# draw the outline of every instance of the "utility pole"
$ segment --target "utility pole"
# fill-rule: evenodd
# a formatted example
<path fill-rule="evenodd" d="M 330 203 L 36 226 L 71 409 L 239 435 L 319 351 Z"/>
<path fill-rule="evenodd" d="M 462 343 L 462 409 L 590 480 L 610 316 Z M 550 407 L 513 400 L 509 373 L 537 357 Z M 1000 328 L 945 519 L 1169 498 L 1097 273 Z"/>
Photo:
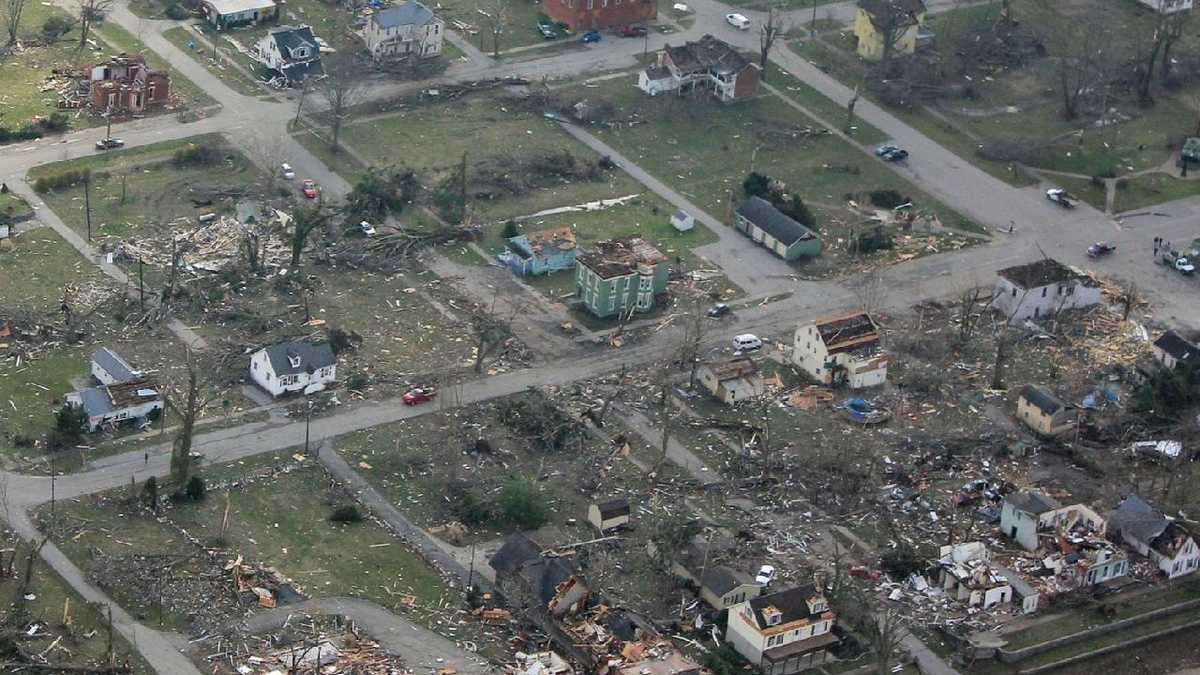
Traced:
<path fill-rule="evenodd" d="M 144 311 L 144 289 L 143 260 L 139 255 L 138 264 L 139 297 L 140 309 Z"/>
<path fill-rule="evenodd" d="M 475 543 L 473 540 L 470 547 L 470 554 L 471 558 L 470 560 L 468 581 L 467 588 L 467 592 L 470 593 L 473 586 L 473 577 L 475 558 Z"/>
<path fill-rule="evenodd" d="M 313 406 L 310 400 L 307 407 L 305 422 L 305 432 L 304 455 L 309 456 L 310 427 L 311 415 Z"/>
<path fill-rule="evenodd" d="M 84 175 L 85 197 L 85 218 L 88 240 L 91 241 L 92 237 L 90 210 L 90 173 Z"/>
<path fill-rule="evenodd" d="M 111 139 L 111 132 L 112 116 L 113 110 L 111 104 L 110 104 L 105 114 L 106 120 L 106 132 L 105 139 Z"/>

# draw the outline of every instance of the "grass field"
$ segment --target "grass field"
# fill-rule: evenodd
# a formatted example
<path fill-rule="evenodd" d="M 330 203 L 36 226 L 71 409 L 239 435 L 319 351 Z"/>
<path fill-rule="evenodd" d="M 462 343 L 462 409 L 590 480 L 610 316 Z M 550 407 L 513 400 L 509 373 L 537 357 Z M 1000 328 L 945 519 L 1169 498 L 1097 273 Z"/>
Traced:
<path fill-rule="evenodd" d="M 220 51 L 220 59 L 214 60 L 212 51 L 199 41 L 193 32 L 188 27 L 175 27 L 164 32 L 162 36 L 188 54 L 237 93 L 247 96 L 262 96 L 268 94 L 252 76 L 254 69 L 253 64 L 247 65 L 245 57 L 241 57 L 229 46 Z M 229 63 L 226 58 L 232 58 L 246 70 L 240 69 Z"/>
<path fill-rule="evenodd" d="M 19 196 L 12 192 L 0 193 L 0 224 L 22 220 L 31 215 L 33 211 L 29 204 Z"/>

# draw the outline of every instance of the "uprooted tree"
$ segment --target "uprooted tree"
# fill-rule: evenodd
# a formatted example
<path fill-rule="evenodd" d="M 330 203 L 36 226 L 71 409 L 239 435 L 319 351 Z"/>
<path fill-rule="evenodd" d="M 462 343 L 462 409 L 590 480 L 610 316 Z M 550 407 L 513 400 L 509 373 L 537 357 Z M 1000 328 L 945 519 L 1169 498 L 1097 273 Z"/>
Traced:
<path fill-rule="evenodd" d="M 346 197 L 343 213 L 348 225 L 352 226 L 361 221 L 380 222 L 389 216 L 399 214 L 415 199 L 419 190 L 419 183 L 413 171 L 399 167 L 373 168 L 356 183 L 351 191 Z"/>
<path fill-rule="evenodd" d="M 292 213 L 293 219 L 291 237 L 291 258 L 289 266 L 292 274 L 298 273 L 301 265 L 301 258 L 309 236 L 313 231 L 323 226 L 327 220 L 327 216 L 320 207 L 299 207 Z"/>
<path fill-rule="evenodd" d="M 581 422 L 566 412 L 539 389 L 531 387 L 524 395 L 506 399 L 499 406 L 499 416 L 505 425 L 537 447 L 550 451 L 558 451 L 582 440 L 584 430 Z"/>

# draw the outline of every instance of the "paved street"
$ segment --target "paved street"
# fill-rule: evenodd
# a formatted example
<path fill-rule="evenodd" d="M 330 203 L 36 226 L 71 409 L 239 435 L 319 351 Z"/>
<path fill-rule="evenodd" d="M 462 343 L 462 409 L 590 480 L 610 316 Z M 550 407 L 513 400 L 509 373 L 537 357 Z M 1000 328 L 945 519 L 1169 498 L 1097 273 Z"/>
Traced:
<path fill-rule="evenodd" d="M 1014 234 L 996 234 L 993 243 L 904 263 L 881 271 L 885 308 L 902 309 L 921 299 L 946 297 L 972 285 L 991 284 L 995 269 L 1047 256 L 1136 280 L 1153 301 L 1158 316 L 1200 328 L 1196 284 L 1151 263 L 1149 242 L 1155 235 L 1182 242 L 1195 236 L 1200 220 L 1200 200 L 1186 200 L 1113 221 L 1086 205 L 1068 212 L 1045 201 L 1041 187 L 1016 189 L 981 171 L 874 104 L 860 100 L 856 112 L 911 152 L 908 162 L 890 167 L 953 208 L 998 232 L 1012 225 Z M 277 93 L 278 102 L 239 95 L 160 35 L 177 22 L 138 20 L 120 3 L 108 16 L 134 33 L 221 104 L 219 112 L 185 125 L 170 115 L 136 120 L 115 128 L 130 147 L 218 131 L 242 147 L 277 145 L 301 175 L 317 179 L 330 196 L 343 196 L 350 186 L 287 134 L 287 122 L 296 115 L 295 93 Z M 738 331 L 781 335 L 800 322 L 857 304 L 856 296 L 847 281 L 798 282 L 791 279 L 792 269 L 723 225 L 718 214 L 705 213 L 667 185 L 581 128 L 564 124 L 564 131 L 617 161 L 638 181 L 676 206 L 689 210 L 717 234 L 719 241 L 699 251 L 754 297 L 788 290 L 789 299 L 738 311 Z M 462 404 L 515 393 L 536 385 L 559 385 L 663 358 L 679 335 L 676 327 L 653 334 L 648 343 L 629 345 L 622 351 L 599 346 L 581 358 L 551 359 L 539 367 L 478 380 L 463 387 Z M 583 76 L 633 67 L 644 46 L 641 40 L 607 40 L 583 49 L 515 63 L 497 63 L 459 37 L 450 38 L 469 58 L 452 66 L 443 79 L 461 81 L 484 77 L 521 75 L 533 79 Z M 121 270 L 103 263 L 91 246 L 46 209 L 23 181 L 27 170 L 40 164 L 93 154 L 92 145 L 104 131 L 92 129 L 4 148 L 0 156 L 0 177 L 39 208 L 39 217 L 113 279 L 123 280 Z M 195 446 L 208 463 L 219 463 L 303 444 L 304 423 L 274 418 L 199 435 Z M 147 465 L 141 450 L 109 458 L 92 470 L 54 479 L 57 498 L 78 497 L 168 473 L 168 445 L 153 449 Z M 391 400 L 357 403 L 311 423 L 313 443 L 353 431 L 429 413 L 437 406 L 409 407 Z M 195 668 L 178 653 L 178 640 L 140 625 L 122 609 L 114 606 L 114 623 L 160 673 L 195 673 Z M 758 33 L 731 29 L 722 18 L 728 8 L 715 0 L 694 0 L 695 22 L 691 29 L 669 36 L 651 35 L 650 49 L 711 33 L 755 53 Z M 28 541 L 39 537 L 26 512 L 50 498 L 50 478 L 4 473 L 13 527 Z M 843 106 L 853 92 L 780 44 L 772 56 L 787 71 Z M 43 558 L 89 601 L 109 602 L 52 543 L 43 548 Z M 373 86 L 370 98 L 383 101 L 431 83 L 395 82 Z M 1097 264 L 1085 258 L 1084 247 L 1100 238 L 1118 243 L 1118 254 Z M 954 672 L 915 639 L 906 644 L 918 657 L 925 672 Z M 669 457 L 695 474 L 701 471 L 685 448 L 671 446 Z M 852 2 L 822 7 L 817 18 L 849 18 Z M 202 347 L 198 336 L 176 322 L 172 327 L 182 340 Z M 388 506 L 359 484 L 372 509 L 388 515 Z M 311 94 L 304 103 L 308 115 L 321 109 L 319 97 Z M 796 24 L 806 22 L 811 14 L 802 9 L 792 16 Z M 934 0 L 931 11 L 963 4 Z M 350 607 L 331 600 L 313 607 Z M 322 458 L 337 473 L 337 457 Z M 728 335 L 716 335 L 712 344 L 723 344 Z M 762 15 L 744 11 L 758 24 Z"/>

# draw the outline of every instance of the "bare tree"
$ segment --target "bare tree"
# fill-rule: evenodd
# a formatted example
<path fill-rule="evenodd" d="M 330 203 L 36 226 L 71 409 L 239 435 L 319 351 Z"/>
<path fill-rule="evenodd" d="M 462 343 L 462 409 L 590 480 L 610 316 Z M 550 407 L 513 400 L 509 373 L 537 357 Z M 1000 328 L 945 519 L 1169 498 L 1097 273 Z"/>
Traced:
<path fill-rule="evenodd" d="M 974 336 L 980 320 L 984 317 L 984 312 L 977 309 L 983 296 L 983 289 L 977 286 L 973 287 L 965 290 L 959 295 L 958 306 L 958 318 L 959 322 L 958 331 L 958 340 L 961 346 L 967 344 Z"/>
<path fill-rule="evenodd" d="M 3 3 L 0 7 L 5 31 L 7 34 L 7 45 L 11 47 L 16 44 L 21 20 L 26 0 L 3 0 Z"/>
<path fill-rule="evenodd" d="M 1173 11 L 1167 17 L 1163 42 L 1161 60 L 1161 82 L 1164 86 L 1170 84 L 1172 63 L 1171 53 L 1178 40 L 1183 36 L 1192 11 Z M 1175 1 L 1173 0 L 1160 0 L 1160 4 Z"/>
<path fill-rule="evenodd" d="M 82 50 L 86 45 L 93 25 L 103 20 L 104 16 L 111 8 L 114 0 L 79 0 L 80 16 L 79 20 L 80 38 L 78 49 Z"/>
<path fill-rule="evenodd" d="M 1140 291 L 1136 283 L 1132 281 L 1128 281 L 1122 285 L 1120 294 L 1117 299 L 1122 307 L 1122 321 L 1127 321 L 1133 307 L 1137 305 L 1141 300 L 1141 296 Z"/>
<path fill-rule="evenodd" d="M 862 275 L 849 284 L 859 304 L 859 309 L 864 312 L 870 314 L 878 310 L 886 303 L 887 289 L 882 277 L 878 271 L 874 270 Z"/>
<path fill-rule="evenodd" d="M 1075 119 L 1079 113 L 1080 98 L 1093 86 L 1096 73 L 1093 40 L 1096 34 L 1091 28 L 1100 28 L 1089 23 L 1083 27 L 1071 22 L 1060 28 L 1071 32 L 1071 38 L 1064 41 L 1066 52 L 1058 58 L 1057 67 L 1060 93 L 1063 99 L 1062 116 L 1068 120 Z"/>
<path fill-rule="evenodd" d="M 768 65 L 770 52 L 776 40 L 780 34 L 785 33 L 787 29 L 784 25 L 782 14 L 776 5 L 769 8 L 767 17 L 760 29 L 760 59 L 759 63 L 761 71 L 760 76 L 763 81 L 768 80 Z"/>
<path fill-rule="evenodd" d="M 201 378 L 200 368 L 205 367 L 204 378 L 216 378 L 222 367 L 206 363 L 203 367 L 198 365 L 190 348 L 185 348 L 186 383 L 182 391 L 177 390 L 164 397 L 166 405 L 180 417 L 180 430 L 173 441 L 170 468 L 175 493 L 179 494 L 184 491 L 191 474 L 193 461 L 192 452 L 195 423 L 205 409 L 217 394 L 217 388 L 209 386 Z"/>
<path fill-rule="evenodd" d="M 877 3 L 877 12 L 873 17 L 873 23 L 882 41 L 882 51 L 880 61 L 880 68 L 885 78 L 889 72 L 891 64 L 897 48 L 908 32 L 918 25 L 918 17 L 912 8 L 912 4 L 903 0 L 882 0 Z"/>
<path fill-rule="evenodd" d="M 476 10 L 488 20 L 488 29 L 492 39 L 492 54 L 493 58 L 499 57 L 500 40 L 506 28 L 508 19 L 506 6 L 503 0 L 495 0 L 494 4 L 486 11 L 479 9 Z"/>
<path fill-rule="evenodd" d="M 322 61 L 326 76 L 320 83 L 321 93 L 327 105 L 325 113 L 330 130 L 331 150 L 336 153 L 340 150 L 339 142 L 340 132 L 344 123 L 350 118 L 352 108 L 360 102 L 366 91 L 363 69 L 348 55 L 326 57 Z"/>
<path fill-rule="evenodd" d="M 485 311 L 476 311 L 471 319 L 471 330 L 475 347 L 475 354 L 473 366 L 474 372 L 481 374 L 485 360 L 501 346 L 511 335 L 511 316 L 507 321 L 497 315 L 496 310 L 497 291 L 491 306 Z"/>
<path fill-rule="evenodd" d="M 896 659 L 896 653 L 900 648 L 908 632 L 904 625 L 905 621 L 897 609 L 885 609 L 877 613 L 874 621 L 865 622 L 863 628 L 864 636 L 873 647 L 875 660 L 876 672 L 880 675 L 888 675 Z"/>
<path fill-rule="evenodd" d="M 292 213 L 293 225 L 291 240 L 291 251 L 290 270 L 295 275 L 301 267 L 301 258 L 309 236 L 311 232 L 319 228 L 326 222 L 327 216 L 319 207 L 299 207 Z"/>
<path fill-rule="evenodd" d="M 671 423 L 674 417 L 672 407 L 669 369 L 664 368 L 659 384 L 660 392 L 661 439 L 660 444 L 660 453 L 654 467 L 653 473 L 657 480 L 662 478 L 662 471 L 668 456 L 671 427 Z"/>
<path fill-rule="evenodd" d="M 688 388 L 694 387 L 698 368 L 702 355 L 703 344 L 708 331 L 708 321 L 707 312 L 700 298 L 696 298 L 689 305 L 686 311 L 683 324 L 684 331 L 678 353 L 679 362 L 689 369 Z"/>

